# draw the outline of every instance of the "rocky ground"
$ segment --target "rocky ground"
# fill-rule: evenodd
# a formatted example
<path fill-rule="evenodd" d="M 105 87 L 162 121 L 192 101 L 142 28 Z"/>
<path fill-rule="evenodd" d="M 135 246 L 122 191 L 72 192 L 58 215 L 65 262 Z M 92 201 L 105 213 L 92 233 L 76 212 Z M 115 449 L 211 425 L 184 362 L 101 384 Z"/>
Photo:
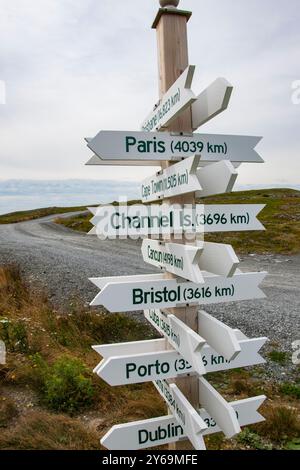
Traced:
<path fill-rule="evenodd" d="M 129 240 L 100 241 L 96 237 L 72 231 L 54 223 L 52 215 L 43 219 L 0 226 L 0 264 L 17 263 L 32 285 L 38 285 L 47 290 L 53 303 L 57 305 L 67 305 L 74 296 L 87 303 L 93 299 L 98 290 L 88 281 L 89 277 L 152 273 L 156 271 L 144 263 L 140 251 L 140 242 Z M 292 363 L 292 343 L 300 338 L 299 304 L 300 274 L 300 256 L 262 255 L 251 254 L 240 258 L 242 271 L 269 271 L 262 287 L 266 295 L 266 299 L 206 306 L 207 311 L 234 328 L 240 328 L 248 337 L 267 336 L 270 340 L 264 351 L 266 356 L 270 351 L 286 352 L 286 360 L 269 360 L 264 367 L 268 380 L 287 381 L 297 372 L 297 366 Z"/>

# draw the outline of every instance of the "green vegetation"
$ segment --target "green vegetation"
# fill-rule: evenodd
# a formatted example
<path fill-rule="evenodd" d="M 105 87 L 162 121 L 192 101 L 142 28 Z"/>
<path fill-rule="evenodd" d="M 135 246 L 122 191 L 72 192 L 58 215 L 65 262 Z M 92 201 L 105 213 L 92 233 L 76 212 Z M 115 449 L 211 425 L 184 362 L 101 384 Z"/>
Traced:
<path fill-rule="evenodd" d="M 2 317 L 0 324 L 0 338 L 7 343 L 7 364 L 0 366 L 0 449 L 99 449 L 99 439 L 115 424 L 166 415 L 166 405 L 156 392 L 151 383 L 136 384 L 129 386 L 111 387 L 91 372 L 101 359 L 97 353 L 91 349 L 91 345 L 127 341 L 134 341 L 155 338 L 155 333 L 148 323 L 136 320 L 126 315 L 117 314 L 111 315 L 96 309 L 87 308 L 75 299 L 70 302 L 69 309 L 57 312 L 43 292 L 37 293 L 35 286 L 29 287 L 21 276 L 17 266 L 0 266 L 0 310 Z M 267 421 L 249 427 L 234 439 L 226 440 L 221 432 L 205 437 L 208 449 L 299 449 L 299 402 L 296 388 L 285 384 L 281 388 L 269 382 L 264 382 L 258 369 L 251 370 L 240 369 L 212 374 L 207 378 L 229 402 L 264 393 L 269 398 L 259 411 Z"/>
<path fill-rule="evenodd" d="M 51 410 L 72 414 L 77 411 L 88 407 L 93 403 L 94 391 L 91 377 L 91 373 L 82 362 L 81 360 L 64 355 L 58 358 L 54 363 L 49 366 L 45 360 L 37 353 L 33 358 L 33 362 L 36 367 L 35 371 L 41 381 L 40 390 L 43 403 Z"/>
<path fill-rule="evenodd" d="M 16 425 L 1 432 L 0 441 L 0 449 L 11 450 L 99 450 L 99 440 L 95 432 L 87 429 L 78 420 L 72 419 L 63 415 L 53 415 L 43 411 L 33 411 L 22 416 Z"/>
<path fill-rule="evenodd" d="M 53 207 L 37 209 L 32 210 L 15 212 L 7 214 L 0 215 L 0 224 L 8 224 L 28 221 L 51 215 L 60 214 L 69 212 L 80 211 L 87 211 L 86 207 L 82 206 L 77 207 Z"/>
<path fill-rule="evenodd" d="M 289 354 L 287 352 L 275 350 L 273 350 L 268 353 L 269 358 L 274 362 L 277 362 L 278 364 L 283 365 L 287 362 Z"/>
<path fill-rule="evenodd" d="M 234 192 L 230 193 L 206 198 L 198 201 L 207 204 L 265 204 L 266 206 L 260 214 L 258 218 L 264 225 L 267 231 L 211 233 L 206 235 L 205 240 L 230 244 L 235 248 L 238 253 L 267 253 L 290 254 L 300 253 L 300 192 L 292 189 L 267 189 L 265 190 L 258 190 Z M 57 219 L 56 222 L 64 225 L 67 227 L 84 232 L 87 232 L 93 227 L 89 222 L 91 215 L 87 214 L 64 219 Z M 136 203 L 140 201 L 131 201 L 131 203 Z"/>
<path fill-rule="evenodd" d="M 246 427 L 237 437 L 237 441 L 245 445 L 249 448 L 259 450 L 272 450 L 272 445 L 268 444 L 265 443 L 261 436 L 260 436 L 256 433 L 251 431 L 250 429 Z"/>
<path fill-rule="evenodd" d="M 280 387 L 280 391 L 283 395 L 287 395 L 292 397 L 296 399 L 300 399 L 300 382 L 298 383 L 285 383 Z"/>

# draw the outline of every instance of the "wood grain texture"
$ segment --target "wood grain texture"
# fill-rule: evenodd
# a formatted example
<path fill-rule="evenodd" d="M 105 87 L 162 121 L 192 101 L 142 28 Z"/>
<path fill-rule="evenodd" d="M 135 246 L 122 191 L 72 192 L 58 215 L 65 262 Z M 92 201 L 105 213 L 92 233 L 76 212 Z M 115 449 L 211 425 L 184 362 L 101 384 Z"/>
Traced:
<path fill-rule="evenodd" d="M 162 14 L 156 27 L 157 35 L 158 58 L 159 80 L 159 92 L 160 98 L 173 84 L 183 72 L 189 64 L 188 53 L 187 26 L 188 17 L 183 15 L 169 14 L 167 12 Z M 197 376 L 185 377 L 176 379 L 175 383 L 181 390 L 192 405 L 197 409 L 199 406 L 199 390 Z M 173 314 L 195 331 L 198 331 L 197 307 L 180 308 L 168 309 L 168 312 Z M 173 132 L 192 133 L 192 122 L 191 109 L 189 108 L 182 112 L 179 117 L 174 120 L 167 130 Z M 195 204 L 195 192 L 190 194 L 164 199 L 164 203 L 175 204 Z M 189 450 L 194 448 L 189 441 L 185 440 L 169 445 L 169 450 Z M 169 162 L 163 162 L 161 166 L 163 169 L 171 165 Z M 166 278 L 177 278 L 173 274 L 165 273 Z M 184 240 L 173 240 L 176 243 L 185 243 Z M 194 244 L 194 240 L 189 240 L 188 244 Z"/>

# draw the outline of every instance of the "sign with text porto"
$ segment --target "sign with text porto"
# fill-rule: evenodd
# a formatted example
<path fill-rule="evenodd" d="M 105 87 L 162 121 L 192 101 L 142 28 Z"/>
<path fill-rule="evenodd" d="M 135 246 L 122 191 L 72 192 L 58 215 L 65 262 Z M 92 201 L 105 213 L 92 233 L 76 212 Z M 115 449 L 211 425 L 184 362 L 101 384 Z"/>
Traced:
<path fill-rule="evenodd" d="M 155 175 L 144 180 L 141 186 L 141 197 L 143 202 L 147 202 L 156 201 L 164 198 L 196 192 L 196 197 L 200 198 L 212 195 L 225 193 L 231 191 L 236 180 L 237 176 L 237 172 L 231 163 L 227 161 L 216 162 L 199 169 L 200 156 L 194 156 L 186 159 L 167 168 L 161 171 Z"/>
<path fill-rule="evenodd" d="M 118 312 L 137 311 L 152 308 L 166 308 L 183 307 L 188 305 L 209 304 L 264 298 L 264 294 L 258 286 L 266 276 L 267 272 L 247 273 L 243 273 L 239 272 L 230 278 L 226 278 L 208 273 L 204 273 L 204 284 L 197 284 L 190 282 L 178 282 L 177 279 L 165 279 L 163 275 L 125 276 L 105 278 L 92 278 L 89 280 L 102 290 L 89 305 L 93 306 L 103 305 L 109 312 Z"/>
<path fill-rule="evenodd" d="M 124 450 L 129 449 L 136 450 L 173 443 L 181 439 L 187 439 L 183 429 L 178 423 L 177 419 L 172 415 L 137 421 L 113 426 L 105 435 L 101 440 L 101 444 L 109 450 Z M 231 402 L 229 404 L 233 409 L 236 414 L 240 426 L 246 426 L 265 421 L 264 417 L 257 411 L 266 399 L 264 395 L 254 397 Z M 198 412 L 203 421 L 206 423 L 207 427 L 202 434 L 204 436 L 220 432 L 221 430 L 213 418 L 202 407 Z"/>
<path fill-rule="evenodd" d="M 106 131 L 102 130 L 93 138 L 86 139 L 88 148 L 92 150 L 100 159 L 112 161 L 132 161 L 132 165 L 136 164 L 142 164 L 148 160 L 155 162 L 157 166 L 163 161 L 167 160 L 172 161 L 180 161 L 184 158 L 190 157 L 196 155 L 200 156 L 200 162 L 214 162 L 225 160 L 236 162 L 263 163 L 263 159 L 258 154 L 255 150 L 256 145 L 260 142 L 262 138 L 256 136 L 205 134 L 199 134 L 179 135 L 168 132 L 152 132 L 154 133 L 131 131 Z M 118 164 L 125 164 L 121 162 Z"/>
<path fill-rule="evenodd" d="M 148 132 L 163 129 L 167 127 L 179 114 L 193 103 L 197 98 L 191 90 L 192 81 L 194 76 L 195 66 L 191 65 L 186 68 L 186 69 L 169 89 L 147 117 L 141 126 L 142 130 Z"/>
<path fill-rule="evenodd" d="M 154 340 L 115 344 L 93 346 L 94 350 L 103 357 L 100 363 L 95 367 L 94 372 L 109 384 L 114 386 L 139 383 L 151 381 L 159 379 L 169 379 L 197 373 L 189 363 L 175 350 L 166 349 L 166 339 L 160 339 Z M 201 350 L 202 362 L 207 373 L 223 371 L 265 363 L 265 361 L 258 352 L 268 339 L 266 337 L 250 339 L 247 338 L 239 339 L 239 343 L 241 351 L 235 359 L 229 361 L 223 356 L 219 354 L 212 348 L 206 343 Z"/>

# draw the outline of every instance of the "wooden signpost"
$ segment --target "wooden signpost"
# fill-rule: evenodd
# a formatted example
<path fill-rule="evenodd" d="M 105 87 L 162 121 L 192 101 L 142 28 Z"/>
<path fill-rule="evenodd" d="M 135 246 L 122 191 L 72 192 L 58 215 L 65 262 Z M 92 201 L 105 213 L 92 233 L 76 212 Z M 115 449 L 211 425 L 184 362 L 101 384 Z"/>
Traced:
<path fill-rule="evenodd" d="M 203 235 L 209 232 L 244 231 L 265 229 L 256 217 L 264 205 L 204 205 L 195 200 L 206 196 L 230 192 L 236 180 L 238 165 L 243 162 L 262 163 L 262 159 L 254 150 L 261 137 L 222 135 L 211 135 L 193 132 L 227 108 L 233 87 L 226 79 L 219 78 L 197 96 L 191 89 L 195 67 L 188 64 L 187 23 L 192 13 L 177 9 L 178 0 L 160 0 L 161 5 L 152 27 L 157 30 L 160 99 L 142 124 L 140 131 L 101 131 L 93 138 L 86 138 L 87 145 L 94 153 L 87 165 L 161 166 L 161 170 L 143 181 L 140 192 L 143 203 L 159 201 L 163 204 L 105 206 L 90 209 L 93 214 L 91 234 L 97 234 L 99 238 L 143 238 L 142 253 L 145 262 L 162 270 L 160 274 L 97 278 L 89 279 L 101 290 L 90 305 L 102 305 L 111 312 L 144 311 L 144 316 L 163 338 L 155 340 L 92 346 L 102 359 L 93 371 L 112 386 L 131 384 L 151 381 L 168 406 L 169 415 L 115 426 L 102 438 L 101 443 L 108 449 L 140 449 L 165 444 L 171 449 L 205 449 L 204 435 L 222 431 L 229 438 L 240 432 L 241 426 L 262 421 L 262 416 L 257 411 L 266 396 L 255 397 L 228 403 L 203 376 L 208 373 L 265 363 L 259 351 L 266 341 L 266 337 L 249 339 L 240 331 L 229 327 L 202 309 L 203 305 L 224 302 L 231 302 L 265 297 L 259 286 L 265 276 L 264 272 L 244 273 L 238 268 L 239 262 L 232 247 L 226 244 L 205 242 Z"/>

